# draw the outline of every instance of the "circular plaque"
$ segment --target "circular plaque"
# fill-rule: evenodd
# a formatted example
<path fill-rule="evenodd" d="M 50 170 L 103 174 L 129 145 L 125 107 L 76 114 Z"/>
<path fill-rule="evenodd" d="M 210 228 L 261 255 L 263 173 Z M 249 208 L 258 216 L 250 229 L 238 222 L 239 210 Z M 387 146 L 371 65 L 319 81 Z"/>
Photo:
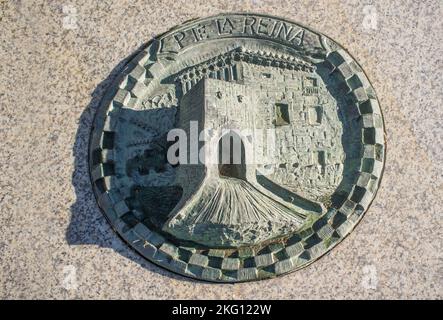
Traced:
<path fill-rule="evenodd" d="M 270 278 L 302 268 L 326 253 L 351 232 L 368 208 L 378 189 L 384 163 L 385 142 L 382 115 L 375 92 L 361 67 L 345 50 L 328 37 L 288 20 L 260 14 L 232 13 L 190 21 L 150 41 L 141 52 L 126 65 L 104 97 L 95 118 L 91 135 L 89 161 L 91 178 L 98 204 L 117 233 L 144 257 L 161 266 L 189 277 L 218 282 L 236 282 Z"/>

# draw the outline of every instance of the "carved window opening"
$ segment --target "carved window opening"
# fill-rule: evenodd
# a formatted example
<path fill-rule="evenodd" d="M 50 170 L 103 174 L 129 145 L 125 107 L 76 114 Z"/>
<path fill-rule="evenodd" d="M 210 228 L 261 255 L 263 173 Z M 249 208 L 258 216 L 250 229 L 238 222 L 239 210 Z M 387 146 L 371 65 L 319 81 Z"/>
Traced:
<path fill-rule="evenodd" d="M 315 78 L 311 78 L 309 77 L 305 79 L 305 87 L 317 87 L 317 79 Z"/>
<path fill-rule="evenodd" d="M 320 106 L 309 107 L 309 116 L 308 114 L 310 124 L 313 125 L 319 125 L 322 123 L 323 117 L 323 108 Z"/>
<path fill-rule="evenodd" d="M 288 104 L 282 103 L 276 103 L 275 106 L 275 126 L 278 126 L 289 125 L 290 121 L 289 116 Z"/>

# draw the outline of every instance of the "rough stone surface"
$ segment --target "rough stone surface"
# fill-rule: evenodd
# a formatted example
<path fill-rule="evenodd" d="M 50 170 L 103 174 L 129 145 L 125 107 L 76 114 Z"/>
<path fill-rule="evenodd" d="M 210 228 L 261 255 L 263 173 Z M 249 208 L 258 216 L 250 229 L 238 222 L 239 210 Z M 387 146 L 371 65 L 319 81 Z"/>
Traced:
<path fill-rule="evenodd" d="M 443 298 L 441 199 L 443 195 L 441 167 L 443 163 L 442 140 L 442 74 L 433 70 L 442 70 L 440 55 L 443 48 L 442 4 L 438 1 L 372 1 L 372 7 L 357 1 L 216 1 L 157 1 L 151 4 L 145 1 L 125 2 L 120 1 L 47 3 L 42 1 L 0 2 L 0 97 L 1 115 L 0 242 L 0 298 L 11 298 L 311 298 Z M 296 273 L 266 281 L 233 285 L 201 283 L 170 273 L 144 260 L 119 239 L 98 209 L 87 175 L 87 147 L 92 116 L 104 91 L 127 57 L 151 37 L 189 19 L 238 9 L 282 16 L 309 26 L 329 36 L 348 49 L 365 70 L 375 89 L 383 109 L 387 135 L 387 157 L 384 177 L 377 197 L 357 229 L 334 250 L 314 264 Z"/>

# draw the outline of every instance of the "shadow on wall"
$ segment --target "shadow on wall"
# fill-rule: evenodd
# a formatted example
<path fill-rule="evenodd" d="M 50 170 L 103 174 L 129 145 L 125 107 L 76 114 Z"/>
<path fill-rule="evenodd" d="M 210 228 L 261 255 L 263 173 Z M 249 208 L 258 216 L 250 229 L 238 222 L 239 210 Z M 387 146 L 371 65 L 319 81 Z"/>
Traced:
<path fill-rule="evenodd" d="M 92 99 L 81 115 L 73 148 L 74 164 L 74 171 L 72 175 L 72 182 L 76 195 L 76 201 L 71 207 L 71 220 L 66 232 L 66 239 L 69 245 L 94 245 L 112 249 L 123 256 L 135 262 L 150 271 L 176 279 L 191 281 L 197 281 L 199 280 L 190 279 L 168 271 L 148 261 L 141 256 L 122 240 L 112 228 L 99 208 L 93 192 L 89 174 L 88 159 L 89 140 L 91 129 L 95 114 L 106 91 L 118 74 L 123 70 L 124 66 L 136 56 L 140 52 L 150 44 L 149 42 L 139 47 L 135 52 L 121 61 L 111 72 L 108 77 L 101 82 L 92 93 Z"/>

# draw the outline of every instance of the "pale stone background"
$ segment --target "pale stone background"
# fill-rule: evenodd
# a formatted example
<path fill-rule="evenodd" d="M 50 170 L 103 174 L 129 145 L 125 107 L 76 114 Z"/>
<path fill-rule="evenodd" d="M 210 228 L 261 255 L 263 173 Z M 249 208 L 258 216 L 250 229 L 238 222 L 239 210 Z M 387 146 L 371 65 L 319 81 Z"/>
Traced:
<path fill-rule="evenodd" d="M 442 72 L 443 14 L 441 1 L 334 1 L 328 0 L 294 1 L 234 0 L 222 1 L 184 0 L 160 1 L 0 1 L 0 298 L 262 298 L 324 298 L 439 298 L 443 298 L 442 229 L 442 189 L 443 139 Z M 309 267 L 281 278 L 259 282 L 230 285 L 197 282 L 168 272 L 142 259 L 124 244 L 110 228 L 94 201 L 87 176 L 86 155 L 89 128 L 94 111 L 113 70 L 136 49 L 151 37 L 191 18 L 235 10 L 252 11 L 277 15 L 295 20 L 330 36 L 349 50 L 365 69 L 377 92 L 385 115 L 388 144 L 387 162 L 382 186 L 374 203 L 354 232 L 330 253 Z"/>

